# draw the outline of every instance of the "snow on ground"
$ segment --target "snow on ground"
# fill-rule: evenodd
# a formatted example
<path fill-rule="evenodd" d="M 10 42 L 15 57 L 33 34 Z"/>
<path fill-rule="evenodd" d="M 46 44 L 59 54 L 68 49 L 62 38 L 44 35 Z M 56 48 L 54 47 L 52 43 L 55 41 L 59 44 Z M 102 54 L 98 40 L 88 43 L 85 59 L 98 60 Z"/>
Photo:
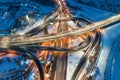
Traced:
<path fill-rule="evenodd" d="M 119 70 L 120 72 L 120 60 L 119 62 L 120 58 L 120 49 L 119 51 L 120 45 L 120 36 L 118 37 L 117 37 L 112 46 L 113 46 L 110 53 L 108 60 L 107 66 L 105 74 L 106 78 L 105 76 L 105 80 L 117 80 L 119 78 L 120 74 Z"/>
<path fill-rule="evenodd" d="M 119 24 L 115 24 L 117 25 L 112 28 L 107 28 L 110 29 L 109 32 L 109 33 L 113 33 L 108 35 L 112 35 L 110 36 L 109 36 L 112 41 L 111 40 L 111 45 L 110 46 L 112 50 L 111 50 L 109 55 L 108 58 L 108 62 L 106 68 L 105 74 L 105 78 L 103 79 L 107 80 L 111 80 L 109 79 L 114 80 L 118 80 L 116 79 L 120 76 L 119 73 L 120 68 L 119 64 L 120 62 L 119 61 L 120 57 L 118 47 L 119 47 L 120 41 L 119 43 L 120 38 L 117 37 L 120 35 L 119 29 L 120 31 L 120 23 L 117 23 Z M 113 46 L 117 44 L 118 46 Z"/>
<path fill-rule="evenodd" d="M 74 8 L 73 11 L 74 13 L 75 11 L 75 15 L 79 17 L 82 17 L 86 19 L 86 18 L 95 22 L 98 21 L 105 19 L 113 15 L 113 13 L 105 11 L 92 7 L 81 4 L 73 0 L 67 0 L 67 2 L 70 6 L 80 8 L 79 10 L 74 11 Z"/>
<path fill-rule="evenodd" d="M 117 45 L 117 49 L 114 53 L 113 51 L 114 57 L 112 62 L 115 62 L 113 63 L 111 68 L 113 68 L 113 70 L 111 70 L 111 80 L 117 80 L 119 78 L 120 74 L 120 49 L 119 51 L 118 47 Z M 119 46 L 120 44 L 120 38 L 119 40 Z M 110 77 L 110 76 L 109 75 L 109 77 Z"/>
<path fill-rule="evenodd" d="M 120 32 L 120 23 L 115 24 L 110 26 L 108 26 L 110 27 L 103 30 L 102 31 L 102 50 L 99 57 L 98 63 L 96 64 L 99 69 L 99 73 L 101 74 L 96 75 L 95 80 L 102 80 L 105 78 L 103 77 L 107 77 L 105 76 L 104 75 L 105 71 L 107 62 L 108 59 L 107 59 L 109 55 L 110 51 L 111 48 L 113 43 L 119 35 L 120 34 L 119 30 Z M 101 77 L 101 79 L 97 79 L 100 77 Z"/>
<path fill-rule="evenodd" d="M 120 33 L 119 30 L 120 32 L 120 23 L 118 24 L 108 26 L 111 27 L 104 30 L 102 30 L 102 49 L 99 56 L 98 63 L 96 65 L 98 68 L 95 76 L 95 80 L 103 80 L 104 78 L 104 73 L 106 68 L 107 60 L 110 50 L 112 46 L 113 41 L 115 40 Z M 91 20 L 95 22 L 98 21 L 102 20 L 114 15 L 113 13 L 104 11 L 94 8 L 87 6 L 77 3 L 72 0 L 67 0 L 68 3 L 72 6 L 72 5 L 74 6 L 81 7 L 81 10 L 76 12 L 76 15 L 80 16 L 86 19 L 86 18 Z M 74 59 L 74 55 L 71 56 L 67 58 L 69 58 L 68 60 L 68 70 L 72 70 L 76 70 L 74 69 L 76 67 L 73 67 L 73 69 L 72 69 L 71 65 L 72 66 L 75 66 L 73 65 L 78 63 L 69 63 L 69 60 L 72 60 L 73 59 L 75 62 L 76 58 L 75 61 Z M 67 78 L 68 76 L 67 80 L 70 80 L 70 76 L 72 76 L 68 74 L 72 74 L 72 72 L 69 72 L 71 73 L 67 74 Z M 79 58 L 78 57 L 79 61 L 81 56 Z M 78 52 L 77 54 L 79 54 Z"/>
<path fill-rule="evenodd" d="M 3 19 L 5 20 L 0 20 L 0 30 L 4 30 L 9 28 L 14 24 L 15 20 L 15 19 L 10 20 L 12 19 Z M 3 29 L 3 27 L 4 27 L 4 28 Z"/>
<path fill-rule="evenodd" d="M 120 9 L 120 0 L 76 0 L 76 1 L 86 5 L 92 6 L 103 10 L 114 12 L 119 13 Z"/>
<path fill-rule="evenodd" d="M 112 46 L 113 41 L 114 41 L 120 32 L 119 33 L 120 29 L 120 22 L 119 24 L 111 25 L 111 27 L 106 29 L 103 31 L 102 32 L 102 48 L 99 58 L 98 63 L 96 64 L 98 68 L 97 73 L 95 79 L 96 80 L 103 80 L 104 78 L 104 74 L 107 61 L 107 58 L 109 54 L 110 49 Z M 113 15 L 114 15 L 114 14 L 110 12 L 102 11 L 102 10 L 87 6 L 76 2 L 77 1 L 71 0 L 67 0 L 68 4 L 71 4 L 69 5 L 73 7 L 77 7 L 81 10 L 79 10 L 74 11 L 73 9 L 73 12 L 76 16 L 86 18 L 84 19 L 88 19 L 94 22 L 102 20 L 107 18 Z M 68 61 L 67 76 L 67 80 L 70 80 L 74 71 L 78 64 L 82 55 L 83 55 L 83 52 L 79 51 L 75 53 L 73 53 L 68 55 Z M 8 28 L 14 21 L 10 20 L 12 21 L 9 21 L 1 22 L 3 20 L 0 20 L 0 25 L 0 29 L 3 29 L 3 27 L 6 28 L 4 27 Z M 41 6 L 41 12 L 45 12 L 47 13 L 52 11 L 53 9 L 49 7 L 48 8 L 43 6 L 42 8 Z M 7 24 L 6 26 L 7 22 L 9 23 L 8 26 Z M 116 58 L 118 57 L 119 59 L 119 56 L 116 56 Z M 0 15 L 2 15 L 1 12 Z M 117 66 L 117 64 L 114 65 Z M 115 72 L 117 73 L 116 70 Z M 113 77 L 115 76 L 114 74 Z"/>
<path fill-rule="evenodd" d="M 67 66 L 68 64 L 67 71 L 67 75 L 66 80 L 71 80 L 73 74 L 78 65 L 79 61 L 80 61 L 82 56 L 83 56 L 84 52 L 80 51 L 76 51 L 78 52 L 68 54 L 68 61 Z"/>

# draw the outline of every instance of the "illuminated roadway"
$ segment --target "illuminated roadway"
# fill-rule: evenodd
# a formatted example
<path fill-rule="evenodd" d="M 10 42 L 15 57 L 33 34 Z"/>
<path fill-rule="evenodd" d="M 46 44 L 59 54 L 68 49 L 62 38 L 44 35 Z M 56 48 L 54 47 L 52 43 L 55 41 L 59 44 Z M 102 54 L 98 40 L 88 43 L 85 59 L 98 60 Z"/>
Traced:
<path fill-rule="evenodd" d="M 3 46 L 5 42 L 6 44 L 4 45 L 9 46 L 7 45 L 12 46 L 13 45 L 28 44 L 35 43 L 47 41 L 51 41 L 57 39 L 64 38 L 70 36 L 72 36 L 85 33 L 89 31 L 91 31 L 97 28 L 100 28 L 108 25 L 115 22 L 120 20 L 120 14 L 119 14 L 117 15 L 116 15 L 107 19 L 97 22 L 94 23 L 86 26 L 84 27 L 82 27 L 76 30 L 62 33 L 57 34 L 43 37 L 39 36 L 41 37 L 26 37 L 22 36 L 15 38 L 8 37 L 8 45 L 6 42 L 4 39 L 5 38 L 1 38 L 4 40 L 1 40 L 0 45 L 2 48 L 2 44 Z"/>
<path fill-rule="evenodd" d="M 32 37 L 27 37 L 25 35 L 19 36 L 14 37 L 16 36 L 14 36 L 4 37 L 0 39 L 1 41 L 0 46 L 3 48 L 5 48 L 17 45 L 17 46 L 22 44 L 26 44 L 37 43 L 42 42 L 49 41 L 53 40 L 67 37 L 81 34 L 86 33 L 90 31 L 92 31 L 98 28 L 98 29 L 105 26 L 113 23 L 120 20 L 120 14 L 117 15 L 104 20 L 97 22 L 94 23 L 83 27 L 80 27 L 80 28 L 73 31 L 72 31 L 61 33 L 51 35 L 41 36 L 36 36 L 38 37 L 32 36 L 31 35 L 33 35 L 40 32 L 41 28 L 43 29 L 44 28 L 48 26 L 50 22 L 49 22 L 46 24 L 42 26 L 38 26 L 35 30 L 34 28 L 33 31 L 30 31 L 26 34 L 29 36 L 29 34 L 30 33 L 33 33 L 31 34 L 30 35 L 30 36 Z M 78 76 L 82 74 L 87 74 L 81 69 L 84 69 L 84 67 L 87 61 L 90 54 L 91 53 L 95 54 L 94 53 L 94 49 L 90 50 L 92 48 L 96 48 L 94 47 L 99 46 L 99 45 L 97 41 L 99 41 L 100 37 L 99 32 L 96 36 L 95 42 L 94 40 L 92 45 L 92 42 L 90 42 L 91 44 L 90 49 L 87 50 L 87 53 L 89 54 L 84 54 L 82 57 L 82 59 L 79 64 L 73 76 L 72 80 L 76 80 L 80 77 Z M 59 57 L 57 61 L 58 61 L 57 64 L 57 68 L 59 68 L 55 71 L 57 71 L 56 73 L 58 77 L 58 79 L 56 80 L 64 80 L 65 78 L 65 76 L 63 73 L 67 72 L 65 71 L 67 66 L 66 65 L 66 58 L 60 57 Z M 74 25 L 77 27 L 79 26 Z M 31 32 L 36 32 L 34 33 Z M 88 40 L 90 41 L 89 38 Z M 64 77 L 62 76 L 64 75 Z M 65 70 L 62 70 L 63 69 Z"/>
<path fill-rule="evenodd" d="M 41 38 L 41 36 L 37 37 L 31 36 L 33 37 L 27 37 L 21 36 L 12 38 L 12 36 L 8 37 L 5 37 L 1 39 L 1 41 L 0 46 L 4 48 L 9 47 L 16 45 L 27 44 L 36 43 L 40 42 L 49 41 L 53 40 L 67 37 L 76 35 L 86 33 L 86 32 L 95 30 L 96 28 L 100 28 L 115 22 L 120 20 L 120 14 L 117 15 L 104 20 L 97 22 L 94 23 L 86 26 L 84 27 L 80 27 L 79 29 L 72 31 L 61 33 L 53 35 L 42 36 Z M 85 55 L 80 63 L 80 67 L 79 67 L 80 69 L 79 70 L 77 69 L 78 72 L 74 74 L 72 80 L 74 80 L 74 79 L 79 77 L 77 76 L 81 74 L 81 70 L 83 67 L 87 59 L 87 56 L 89 56 L 89 55 Z M 58 66 L 64 66 L 65 69 L 66 65 L 65 67 L 66 63 L 64 63 L 64 61 L 62 62 L 65 64 L 57 65 Z M 59 78 L 63 75 L 60 75 L 58 79 L 58 80 L 62 78 Z M 61 68 L 57 69 L 59 70 L 62 70 Z M 62 60 L 58 60 L 58 62 L 60 61 Z M 58 70 L 58 74 L 59 74 L 59 72 Z"/>
<path fill-rule="evenodd" d="M 89 47 L 86 51 L 84 55 L 82 56 L 81 60 L 78 65 L 73 75 L 71 80 L 80 80 L 81 78 L 80 79 L 80 74 L 83 75 L 87 73 L 84 71 L 84 70 L 86 63 L 89 58 L 89 57 L 92 53 L 93 55 L 96 49 L 96 47 L 99 47 L 100 46 L 101 36 L 100 32 L 96 32 L 95 38 L 91 41 L 91 45 L 89 45 Z M 96 53 L 95 52 L 95 54 L 96 54 Z"/>

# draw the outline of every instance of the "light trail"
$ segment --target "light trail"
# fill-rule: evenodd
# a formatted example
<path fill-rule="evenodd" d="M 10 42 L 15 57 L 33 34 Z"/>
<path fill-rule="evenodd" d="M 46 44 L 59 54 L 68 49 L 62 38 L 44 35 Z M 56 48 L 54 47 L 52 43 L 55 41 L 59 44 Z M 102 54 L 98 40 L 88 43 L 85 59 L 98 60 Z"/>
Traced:
<path fill-rule="evenodd" d="M 54 46 L 54 51 L 56 49 L 57 51 L 61 50 L 62 51 L 64 50 L 69 51 L 69 50 L 63 48 L 68 48 L 69 45 L 68 44 L 72 38 L 72 37 L 76 37 L 76 35 L 78 35 L 80 36 L 76 38 L 80 38 L 81 37 L 80 34 L 84 34 L 90 33 L 88 32 L 93 31 L 93 35 L 95 29 L 100 28 L 113 23 L 120 20 L 120 14 L 114 16 L 104 20 L 97 22 L 91 24 L 83 27 L 81 26 L 75 25 L 74 21 L 72 19 L 72 17 L 70 13 L 69 14 L 69 10 L 66 5 L 64 1 L 62 0 L 56 0 L 57 3 L 58 1 L 59 8 L 58 6 L 58 11 L 56 11 L 56 15 L 60 16 L 59 17 L 59 20 L 57 17 L 56 20 L 54 15 L 51 19 L 47 18 L 46 21 L 46 22 L 36 27 L 26 31 L 22 31 L 25 33 L 23 35 L 16 37 L 18 36 L 12 36 L 4 37 L 0 39 L 0 47 L 5 48 L 11 48 L 14 50 L 18 50 L 18 52 L 27 52 L 24 54 L 35 61 L 38 68 L 40 74 L 41 80 L 44 80 L 45 76 L 44 75 L 44 71 L 43 71 L 41 63 L 40 63 L 38 58 L 35 56 L 34 56 L 32 52 L 28 50 L 24 47 L 20 47 L 20 45 L 27 44 L 38 43 L 43 42 L 42 45 L 46 46 L 47 44 L 48 48 L 44 47 L 37 46 L 33 48 L 38 48 L 40 51 L 41 47 L 43 50 L 52 50 Z M 94 52 L 95 47 L 98 46 L 99 37 L 97 36 L 100 34 L 95 34 L 97 35 L 94 41 L 90 40 L 91 38 L 91 34 L 89 34 L 89 37 L 86 35 L 88 37 L 88 41 L 87 39 L 85 40 L 87 41 L 83 42 L 87 44 L 85 46 L 81 46 L 78 48 L 84 48 L 88 47 L 85 53 L 82 58 L 82 60 L 79 65 L 77 69 L 75 69 L 79 72 L 75 72 L 75 73 L 73 76 L 74 79 L 73 80 L 77 79 L 82 72 L 82 70 L 87 61 L 89 56 L 92 51 Z M 55 62 L 56 69 L 52 71 L 56 71 L 54 77 L 56 78 L 53 80 L 65 80 L 66 74 L 67 62 L 67 54 L 65 54 L 65 52 L 57 52 L 58 56 L 60 56 L 56 59 L 57 65 Z M 38 34 L 42 30 L 46 28 L 50 25 L 51 22 L 54 22 L 54 26 L 53 27 L 57 27 L 53 32 L 57 33 L 52 35 L 48 33 L 48 29 L 45 33 L 44 31 L 45 35 L 46 36 L 34 36 L 32 35 Z M 47 56 L 50 52 L 51 51 L 47 52 L 42 51 L 38 53 L 41 54 L 43 53 L 46 58 L 42 59 L 45 60 L 46 60 Z M 73 31 L 69 31 L 69 26 L 77 27 L 74 29 L 73 27 Z M 59 28 L 61 29 L 61 33 L 59 33 Z M 56 39 L 59 39 L 59 41 L 56 41 Z M 56 46 L 61 48 L 55 48 Z M 58 23 L 60 24 L 56 24 L 56 26 L 55 25 L 55 23 Z M 54 54 L 54 52 L 50 53 L 53 54 Z M 53 47 L 49 47 L 49 46 L 53 46 Z M 28 35 L 29 37 L 25 36 Z M 48 66 L 44 67 L 47 68 L 47 67 Z M 51 41 L 54 40 L 53 42 Z M 48 41 L 50 42 L 45 42 Z M 46 55 L 44 54 L 47 53 Z M 70 22 L 71 20 L 72 22 Z M 87 46 L 91 46 L 89 47 Z M 30 48 L 32 48 L 31 46 Z M 45 74 L 47 74 L 46 72 Z M 90 41 L 92 42 L 89 42 Z M 46 44 L 43 44 L 44 43 Z M 51 73 L 50 74 L 51 76 Z"/>
<path fill-rule="evenodd" d="M 91 31 L 95 30 L 95 29 L 103 27 L 113 23 L 120 20 L 120 14 L 119 14 L 117 15 L 116 15 L 107 19 L 101 21 L 88 25 L 84 27 L 82 27 L 76 30 L 72 31 L 65 32 L 54 34 L 56 35 L 51 35 L 43 37 L 34 37 L 36 36 L 32 37 L 25 37 L 25 38 L 22 36 L 21 38 L 20 36 L 18 41 L 17 38 L 14 38 L 14 41 L 13 39 L 9 41 L 10 45 L 15 45 L 26 44 L 37 43 L 41 42 L 50 41 L 57 39 L 59 39 L 63 38 L 77 35 L 85 33 Z M 3 43 L 5 43 L 5 41 L 1 41 L 1 45 Z M 20 39 L 22 38 L 22 37 L 25 39 Z"/>

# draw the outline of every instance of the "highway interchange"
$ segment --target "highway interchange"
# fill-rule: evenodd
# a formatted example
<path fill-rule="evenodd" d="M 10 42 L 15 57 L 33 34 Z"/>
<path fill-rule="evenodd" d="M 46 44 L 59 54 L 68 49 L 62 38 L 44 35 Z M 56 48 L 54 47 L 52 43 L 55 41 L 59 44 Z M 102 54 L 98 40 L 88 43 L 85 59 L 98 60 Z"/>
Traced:
<path fill-rule="evenodd" d="M 23 36 L 17 37 L 17 40 L 15 37 L 11 38 L 13 37 L 5 37 L 6 40 L 6 38 L 10 41 L 7 42 L 10 43 L 6 45 L 12 44 L 10 45 L 18 45 L 23 44 L 36 43 L 45 41 L 49 41 L 53 40 L 67 37 L 80 34 L 84 34 L 83 33 L 91 31 L 97 28 L 103 27 L 115 22 L 120 20 L 120 15 L 119 14 L 117 15 L 102 21 L 94 23 L 95 24 L 91 24 L 87 26 L 86 25 L 83 29 L 83 27 L 77 30 L 73 31 L 66 32 L 62 33 L 57 33 L 59 34 L 49 36 L 41 37 L 42 36 L 38 37 L 34 37 L 34 35 L 31 39 L 31 37 L 25 37 Z M 5 42 L 4 41 L 4 37 L 2 41 L 1 39 L 1 46 L 3 43 L 3 46 Z"/>
<path fill-rule="evenodd" d="M 23 32 L 22 36 L 21 34 L 10 35 L 6 37 L 1 37 L 0 46 L 4 51 L 3 47 L 5 50 L 10 49 L 16 50 L 16 51 L 25 53 L 26 55 L 24 56 L 30 56 L 28 57 L 33 58 L 33 61 L 37 61 L 36 65 L 40 67 L 37 68 L 40 73 L 41 80 L 50 80 L 66 80 L 67 68 L 67 54 L 73 52 L 73 53 L 77 51 L 83 51 L 84 53 L 81 58 L 81 60 L 78 65 L 74 72 L 72 77 L 71 80 L 83 80 L 94 79 L 95 72 L 97 68 L 96 67 L 95 65 L 97 61 L 100 52 L 101 46 L 101 30 L 106 26 L 114 23 L 120 20 L 120 14 L 119 14 L 98 22 L 92 23 L 94 22 L 88 22 L 88 21 L 84 19 L 82 21 L 80 18 L 80 20 L 75 17 L 71 18 L 70 17 L 66 17 L 60 18 L 55 16 L 57 15 L 52 15 L 52 19 L 50 15 L 42 24 L 41 24 L 27 31 L 22 30 L 24 31 Z M 57 25 L 58 22 L 60 22 L 60 24 L 64 26 L 64 25 L 71 26 L 73 30 L 71 28 L 71 31 L 65 30 L 64 32 L 64 28 L 62 32 L 54 34 L 48 34 L 48 33 L 42 36 L 36 35 L 38 34 L 51 25 Z M 70 38 L 70 40 L 73 36 L 73 38 L 75 37 L 83 40 L 83 42 L 78 42 L 79 46 L 75 47 L 69 46 L 71 47 L 67 47 L 62 45 L 67 43 L 63 42 L 60 41 L 61 44 L 55 45 L 57 44 L 48 43 L 51 45 L 46 46 L 40 45 L 36 45 L 36 43 L 42 43 L 54 41 L 58 40 L 63 40 Z M 37 56 L 38 58 L 38 59 L 33 55 L 29 55 L 34 53 L 31 52 L 33 51 L 28 51 L 32 49 L 37 50 L 37 51 L 42 50 L 41 52 L 41 55 Z M 86 26 L 82 26 L 76 25 L 74 19 L 80 21 L 87 23 L 87 25 Z M 42 63 L 42 60 L 47 62 L 44 65 L 45 70 L 41 69 L 41 63 L 39 63 L 39 59 Z M 49 53 L 48 55 L 46 51 L 46 55 L 44 55 L 41 57 L 43 51 L 44 54 L 47 49 Z M 57 53 L 57 56 L 54 56 L 54 51 L 58 52 Z M 70 21 L 73 21 L 73 23 L 68 22 Z M 36 52 L 35 55 L 37 55 L 38 54 Z M 42 74 L 45 72 L 47 74 Z M 26 27 L 26 29 L 28 28 L 30 27 Z M 44 57 L 49 56 L 46 58 Z M 61 15 L 64 16 L 64 14 Z M 74 28 L 78 28 L 76 29 L 74 29 Z M 60 15 L 62 14 L 57 14 Z M 71 25 L 72 23 L 73 25 Z M 40 56 L 40 58 L 38 57 Z M 69 43 L 69 40 L 68 41 Z"/>

